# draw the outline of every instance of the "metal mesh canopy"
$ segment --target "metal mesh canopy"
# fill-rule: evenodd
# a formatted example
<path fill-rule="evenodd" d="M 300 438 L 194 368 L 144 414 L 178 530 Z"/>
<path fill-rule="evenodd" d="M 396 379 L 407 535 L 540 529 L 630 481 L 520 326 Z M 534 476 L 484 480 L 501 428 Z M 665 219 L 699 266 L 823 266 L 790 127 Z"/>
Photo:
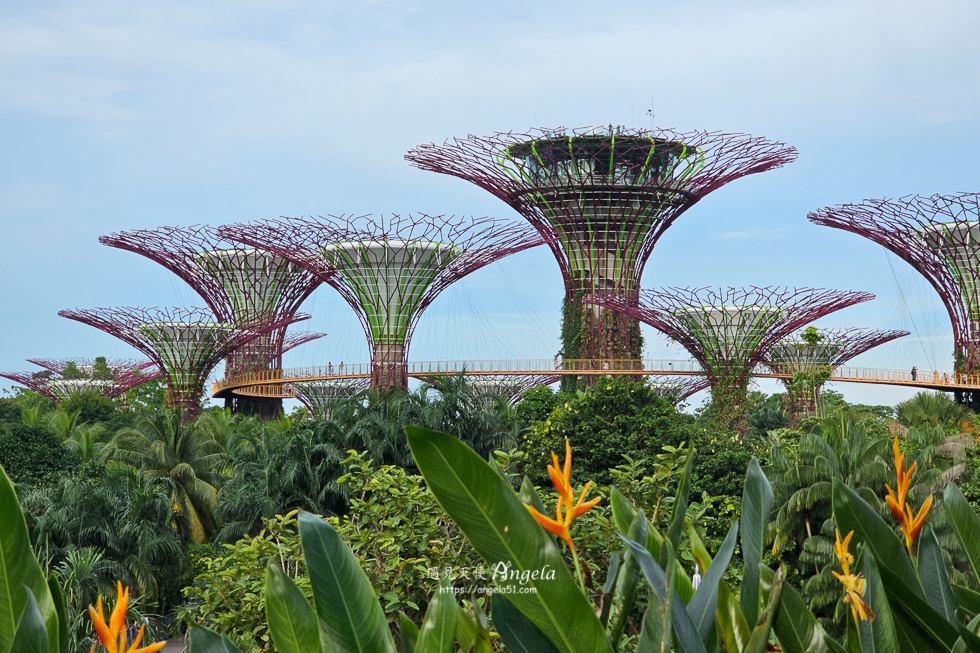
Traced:
<path fill-rule="evenodd" d="M 289 324 L 309 317 L 300 315 L 271 319 L 260 315 L 243 317 L 234 324 L 220 321 L 204 309 L 173 308 L 168 310 L 121 307 L 60 311 L 58 315 L 90 325 L 113 335 L 134 347 L 166 371 L 169 381 L 169 401 L 174 408 L 182 410 L 186 417 L 193 417 L 198 411 L 204 383 L 212 370 L 230 351 L 275 329 L 283 329 Z"/>
<path fill-rule="evenodd" d="M 649 383 L 652 390 L 663 397 L 674 400 L 683 400 L 696 393 L 709 387 L 710 383 L 706 376 L 683 376 L 669 377 L 659 376 L 651 379 Z"/>
<path fill-rule="evenodd" d="M 871 293 L 804 288 L 750 287 L 743 288 L 670 288 L 640 292 L 637 306 L 628 298 L 615 298 L 599 295 L 586 296 L 585 303 L 600 305 L 629 314 L 661 331 L 682 345 L 703 366 L 711 386 L 713 399 L 725 416 L 737 421 L 752 369 L 766 354 L 771 347 L 797 329 L 831 312 L 875 298 Z"/>
<path fill-rule="evenodd" d="M 980 270 L 980 193 L 963 193 L 954 195 L 909 196 L 898 199 L 865 200 L 861 203 L 828 207 L 809 214 L 809 219 L 816 224 L 837 228 L 860 235 L 886 248 L 906 261 L 929 281 L 939 294 L 951 319 L 956 351 L 956 371 L 974 374 L 980 371 L 980 296 L 977 289 Z"/>
<path fill-rule="evenodd" d="M 287 219 L 221 228 L 221 233 L 227 238 L 272 251 L 301 265 L 339 291 L 356 312 L 368 338 L 374 369 L 372 387 L 406 386 L 407 382 L 405 363 L 412 334 L 421 314 L 440 292 L 460 278 L 502 257 L 543 243 L 543 239 L 530 227 L 488 218 L 405 215 L 378 216 L 334 216 Z"/>
<path fill-rule="evenodd" d="M 778 373 L 789 373 L 804 372 L 821 367 L 835 368 L 875 347 L 895 339 L 909 335 L 909 331 L 895 330 L 881 330 L 861 328 L 833 328 L 816 330 L 820 338 L 813 346 L 803 340 L 801 332 L 794 334 L 774 344 L 762 359 L 764 363 Z"/>
<path fill-rule="evenodd" d="M 526 133 L 505 132 L 485 137 L 469 136 L 415 147 L 405 157 L 420 169 L 451 175 L 470 181 L 506 202 L 546 236 L 561 268 L 569 297 L 576 293 L 628 294 L 637 290 L 644 265 L 661 235 L 682 213 L 712 191 L 740 177 L 776 168 L 796 159 L 796 148 L 748 135 L 711 132 L 682 133 L 669 130 L 642 130 L 611 126 L 599 128 L 536 130 Z"/>
<path fill-rule="evenodd" d="M 102 378 L 115 378 L 116 376 L 141 370 L 146 370 L 155 366 L 152 361 L 143 359 L 105 359 L 83 358 L 33 358 L 26 361 L 52 371 L 62 376 L 72 368 L 76 369 L 81 376 L 89 378 L 95 377 Z M 100 372 L 98 368 L 103 366 L 105 371 Z"/>
<path fill-rule="evenodd" d="M 517 374 L 513 375 L 496 375 L 492 377 L 470 377 L 468 381 L 475 392 L 496 395 L 507 400 L 512 406 L 520 402 L 526 392 L 541 385 L 550 385 L 556 383 L 561 379 L 560 375 L 526 375 Z"/>
<path fill-rule="evenodd" d="M 63 400 L 74 395 L 86 392 L 92 392 L 111 397 L 118 396 L 137 386 L 163 376 L 163 372 L 158 369 L 146 370 L 138 367 L 133 369 L 116 372 L 113 376 L 105 378 L 95 378 L 91 376 L 84 376 L 67 378 L 49 369 L 38 372 L 0 372 L 0 377 L 5 377 L 59 403 Z"/>
<path fill-rule="evenodd" d="M 361 379 L 312 381 L 292 384 L 296 399 L 303 403 L 317 419 L 325 420 L 330 419 L 333 408 L 338 402 L 351 398 L 367 390 L 370 382 L 368 379 Z"/>
<path fill-rule="evenodd" d="M 116 233 L 99 238 L 102 244 L 134 252 L 161 264 L 186 282 L 202 297 L 219 321 L 230 323 L 246 321 L 256 316 L 272 319 L 289 317 L 296 312 L 301 304 L 320 283 L 320 279 L 303 268 L 272 252 L 246 247 L 223 238 L 216 227 L 200 225 L 188 227 L 163 227 L 152 230 L 138 230 Z M 285 329 L 274 329 L 229 356 L 229 375 L 281 366 Z"/>

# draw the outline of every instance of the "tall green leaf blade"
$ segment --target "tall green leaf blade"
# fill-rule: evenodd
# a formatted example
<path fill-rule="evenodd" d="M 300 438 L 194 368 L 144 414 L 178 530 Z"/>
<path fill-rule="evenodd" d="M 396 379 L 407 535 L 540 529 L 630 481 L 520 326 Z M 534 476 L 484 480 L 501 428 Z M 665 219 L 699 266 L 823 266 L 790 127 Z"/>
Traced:
<path fill-rule="evenodd" d="M 638 586 L 639 564 L 634 554 L 627 546 L 624 553 L 624 565 L 618 579 L 614 596 L 614 602 L 617 611 L 613 617 L 609 632 L 609 638 L 614 649 L 618 649 L 618 644 L 629 618 L 635 599 Z M 634 511 L 632 521 L 628 529 L 628 537 L 634 541 L 643 540 L 647 524 L 645 515 L 641 512 Z M 613 487 L 613 494 L 619 492 Z"/>
<path fill-rule="evenodd" d="M 558 653 L 558 650 L 552 642 L 508 600 L 501 594 L 496 594 L 493 599 L 492 610 L 493 622 L 503 641 L 509 649 L 515 653 Z"/>
<path fill-rule="evenodd" d="M 942 557 L 940 546 L 931 527 L 926 525 L 920 533 L 918 555 L 918 567 L 927 602 L 951 624 L 959 624 L 959 616 L 955 600 L 949 584 L 947 572 Z"/>
<path fill-rule="evenodd" d="M 538 492 L 527 476 L 523 476 L 522 482 L 519 495 L 520 499 L 523 504 L 532 506 L 542 514 L 549 514 Z M 548 536 L 557 547 L 558 543 L 557 538 L 549 533 Z"/>
<path fill-rule="evenodd" d="M 679 596 L 675 592 L 667 593 L 668 584 L 666 572 L 662 569 L 646 548 L 637 542 L 620 535 L 637 558 L 651 588 L 664 605 L 666 610 L 671 610 L 672 626 L 686 653 L 705 653 L 705 647 L 696 627 Z M 664 540 L 665 548 L 670 540 Z M 671 606 L 667 606 L 668 600 L 672 602 Z M 668 553 L 672 554 L 671 549 L 667 548 Z M 671 579 L 676 576 L 672 572 Z"/>
<path fill-rule="evenodd" d="M 980 581 L 980 519 L 957 485 L 950 483 L 944 491 L 944 508 L 946 518 L 964 551 L 976 578 Z"/>
<path fill-rule="evenodd" d="M 49 639 L 48 653 L 60 653 L 58 614 L 48 588 L 47 580 L 32 550 L 25 519 L 13 486 L 5 471 L 0 466 L 0 522 L 3 526 L 0 530 L 0 653 L 10 653 L 19 622 L 28 602 L 28 594 L 32 593 L 45 624 Z"/>
<path fill-rule="evenodd" d="M 759 620 L 760 586 L 759 568 L 762 558 L 765 533 L 773 501 L 773 493 L 769 482 L 762 470 L 757 459 L 753 456 L 749 464 L 745 479 L 745 486 L 743 491 L 741 544 L 744 563 L 744 572 L 740 596 L 740 607 L 748 624 L 754 624 Z"/>
<path fill-rule="evenodd" d="M 784 652 L 789 653 L 822 653 L 828 649 L 831 640 L 808 607 L 804 600 L 791 585 L 784 584 L 780 597 L 780 605 L 773 624 L 773 630 Z"/>
<path fill-rule="evenodd" d="M 314 653 L 322 651 L 318 621 L 316 612 L 293 582 L 275 562 L 270 562 L 267 568 L 265 591 L 265 604 L 268 626 L 277 649 L 281 653 Z"/>
<path fill-rule="evenodd" d="M 730 653 L 742 653 L 750 637 L 749 630 L 737 601 L 727 583 L 722 582 L 719 586 L 717 617 L 718 628 L 721 639 L 725 646 L 725 650 Z"/>
<path fill-rule="evenodd" d="M 641 630 L 636 647 L 636 653 L 669 653 L 672 649 L 672 643 L 669 637 L 670 622 L 662 604 L 657 600 L 652 600 L 643 616 Z"/>
<path fill-rule="evenodd" d="M 759 624 L 754 627 L 744 649 L 744 653 L 764 653 L 767 649 L 774 620 L 780 605 L 780 597 L 784 583 L 784 572 L 781 567 L 776 573 L 766 607 Z"/>
<path fill-rule="evenodd" d="M 416 427 L 405 427 L 410 447 L 419 469 L 439 503 L 465 534 L 470 542 L 492 569 L 502 564 L 518 575 L 538 573 L 523 586 L 512 576 L 494 579 L 498 586 L 511 589 L 510 601 L 563 652 L 611 652 L 610 643 L 594 610 L 566 566 L 559 551 L 513 492 L 478 454 L 453 436 Z M 517 591 L 523 587 L 534 588 L 535 592 Z"/>
<path fill-rule="evenodd" d="M 865 601 L 875 615 L 873 619 L 863 620 L 857 622 L 863 649 L 867 653 L 899 653 L 900 645 L 895 627 L 894 618 L 884 589 L 873 553 L 866 549 L 861 557 L 861 572 L 865 579 Z"/>
<path fill-rule="evenodd" d="M 715 623 L 719 584 L 730 562 L 737 540 L 739 523 L 737 519 L 732 525 L 715 558 L 703 576 L 700 586 L 687 606 L 687 610 L 695 624 L 702 639 L 706 641 Z"/>
<path fill-rule="evenodd" d="M 227 637 L 218 634 L 204 627 L 191 626 L 189 630 L 189 644 L 188 653 L 243 653 Z"/>
<path fill-rule="evenodd" d="M 47 653 L 49 638 L 43 617 L 32 592 L 27 589 L 27 596 L 25 608 L 16 631 L 11 650 L 15 653 Z"/>
<path fill-rule="evenodd" d="M 617 530 L 622 533 L 628 533 L 631 525 L 639 511 L 617 487 L 613 486 L 610 493 L 610 503 Z"/>
<path fill-rule="evenodd" d="M 300 512 L 298 519 L 300 536 L 311 582 L 317 614 L 342 653 L 395 653 L 396 649 L 382 609 L 370 583 L 348 546 L 333 527 L 319 517 L 305 512 Z M 488 472 L 497 476 L 488 466 Z"/>
<path fill-rule="evenodd" d="M 832 492 L 834 520 L 842 537 L 853 531 L 854 546 L 863 542 L 874 555 L 887 589 L 888 584 L 885 575 L 886 570 L 920 597 L 924 596 L 923 591 L 904 545 L 895 534 L 893 530 L 856 492 L 839 481 L 835 479 Z"/>
<path fill-rule="evenodd" d="M 71 642 L 68 627 L 67 615 L 64 598 L 60 584 L 56 576 L 52 573 L 48 577 L 47 581 L 49 590 L 53 601 L 58 619 L 59 647 L 60 653 L 69 653 Z"/>
<path fill-rule="evenodd" d="M 458 608 L 451 582 L 447 575 L 440 581 L 440 586 L 431 599 L 422 625 L 420 629 L 416 647 L 416 653 L 452 653 L 455 640 L 458 615 Z"/>
<path fill-rule="evenodd" d="M 418 627 L 402 612 L 399 612 L 399 626 L 403 653 L 415 653 L 415 646 L 417 642 L 419 633 Z M 466 651 L 474 645 L 470 640 L 468 646 L 461 641 Z"/>
<path fill-rule="evenodd" d="M 675 498 L 671 522 L 666 536 L 675 551 L 679 551 L 681 535 L 684 529 L 685 519 L 689 501 L 690 483 L 695 453 L 695 448 L 692 441 L 689 446 L 686 463 Z"/>
<path fill-rule="evenodd" d="M 879 565 L 879 573 L 895 619 L 897 633 L 900 639 L 904 636 L 916 650 L 926 650 L 930 647 L 946 651 L 951 650 L 959 636 L 957 629 L 946 621 L 942 615 L 935 611 L 923 597 L 912 589 L 891 569 L 883 565 Z"/>
<path fill-rule="evenodd" d="M 968 615 L 971 619 L 980 613 L 980 594 L 966 587 L 953 583 L 951 588 L 961 613 Z"/>

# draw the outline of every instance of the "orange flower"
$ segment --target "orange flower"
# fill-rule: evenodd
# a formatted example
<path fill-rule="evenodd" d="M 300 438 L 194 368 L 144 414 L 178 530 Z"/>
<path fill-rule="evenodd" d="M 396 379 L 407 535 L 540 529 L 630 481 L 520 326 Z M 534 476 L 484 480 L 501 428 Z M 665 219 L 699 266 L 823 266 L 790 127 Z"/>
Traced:
<path fill-rule="evenodd" d="M 562 539 L 574 550 L 574 545 L 570 536 L 569 527 L 574 520 L 582 516 L 602 500 L 598 497 L 585 503 L 585 498 L 591 486 L 591 480 L 587 483 L 576 504 L 570 482 L 571 466 L 571 447 L 566 439 L 566 452 L 564 468 L 560 467 L 557 455 L 552 451 L 552 458 L 553 464 L 547 468 L 553 484 L 559 495 L 556 510 L 556 518 L 553 519 L 541 513 L 532 506 L 525 506 L 538 523 L 549 532 Z"/>
<path fill-rule="evenodd" d="M 839 531 L 836 531 L 836 541 L 834 549 L 839 562 L 844 573 L 842 574 L 832 571 L 833 574 L 845 588 L 844 602 L 850 604 L 852 614 L 855 620 L 874 620 L 875 615 L 864 600 L 865 580 L 861 575 L 850 573 L 850 565 L 854 562 L 854 558 L 848 551 L 849 544 L 853 534 L 852 530 L 841 543 Z"/>
<path fill-rule="evenodd" d="M 911 480 L 918 463 L 913 463 L 906 472 L 904 468 L 905 454 L 899 454 L 898 439 L 896 435 L 893 444 L 893 448 L 897 478 L 897 492 L 886 484 L 887 493 L 886 502 L 894 516 L 898 520 L 905 539 L 908 552 L 912 556 L 912 545 L 920 533 L 933 501 L 933 495 L 929 495 L 915 515 L 906 502 L 907 494 L 911 486 Z"/>
<path fill-rule="evenodd" d="M 131 645 L 127 648 L 125 621 L 128 607 L 129 593 L 128 587 L 124 590 L 121 582 L 117 582 L 117 601 L 107 625 L 103 612 L 101 597 L 97 600 L 97 610 L 89 605 L 89 611 L 100 642 L 105 646 L 107 653 L 155 653 L 159 651 L 166 645 L 165 641 L 154 643 L 138 649 L 144 633 L 143 625 Z M 91 653 L 95 650 L 93 645 Z"/>

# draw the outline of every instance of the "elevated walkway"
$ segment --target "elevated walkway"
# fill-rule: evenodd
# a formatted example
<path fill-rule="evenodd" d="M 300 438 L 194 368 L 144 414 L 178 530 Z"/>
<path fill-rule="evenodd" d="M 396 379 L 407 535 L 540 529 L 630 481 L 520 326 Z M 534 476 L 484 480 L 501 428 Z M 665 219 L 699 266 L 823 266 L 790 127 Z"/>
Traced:
<path fill-rule="evenodd" d="M 588 360 L 531 359 L 527 360 L 479 360 L 414 362 L 407 365 L 409 377 L 421 377 L 457 374 L 463 372 L 470 376 L 490 376 L 514 374 L 551 376 L 556 375 L 643 375 L 647 376 L 670 375 L 704 375 L 700 364 L 692 360 Z M 371 365 L 366 363 L 353 364 L 332 364 L 309 367 L 269 370 L 222 379 L 213 385 L 212 396 L 217 398 L 235 395 L 290 398 L 296 396 L 289 384 L 296 382 L 371 378 Z M 833 371 L 827 382 L 867 383 L 902 386 L 945 391 L 971 391 L 980 389 L 980 376 L 919 370 L 914 380 L 910 370 L 841 366 Z M 790 379 L 804 368 L 797 364 L 771 365 L 758 364 L 753 371 L 754 377 Z"/>

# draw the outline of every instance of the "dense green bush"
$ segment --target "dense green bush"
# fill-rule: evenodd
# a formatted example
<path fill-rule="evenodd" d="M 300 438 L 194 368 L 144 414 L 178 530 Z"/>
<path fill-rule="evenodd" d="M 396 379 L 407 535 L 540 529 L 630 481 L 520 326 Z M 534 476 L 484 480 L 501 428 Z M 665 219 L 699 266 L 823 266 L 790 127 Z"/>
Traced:
<path fill-rule="evenodd" d="M 636 383 L 624 378 L 601 378 L 583 395 L 570 400 L 554 409 L 549 418 L 534 424 L 524 436 L 523 445 L 529 461 L 538 462 L 529 466 L 528 473 L 537 484 L 545 484 L 547 480 L 543 462 L 550 460 L 550 452 L 564 452 L 566 438 L 570 442 L 578 460 L 572 479 L 578 484 L 590 480 L 601 485 L 607 485 L 612 481 L 611 470 L 624 461 L 624 455 L 637 459 L 652 459 L 666 445 L 679 446 L 691 440 L 694 433 L 694 418 L 679 412 L 671 401 L 660 396 L 645 383 Z"/>
<path fill-rule="evenodd" d="M 56 435 L 49 428 L 14 422 L 6 426 L 0 433 L 0 463 L 15 484 L 30 486 L 37 485 L 72 469 L 78 464 L 77 456 L 70 452 Z"/>

